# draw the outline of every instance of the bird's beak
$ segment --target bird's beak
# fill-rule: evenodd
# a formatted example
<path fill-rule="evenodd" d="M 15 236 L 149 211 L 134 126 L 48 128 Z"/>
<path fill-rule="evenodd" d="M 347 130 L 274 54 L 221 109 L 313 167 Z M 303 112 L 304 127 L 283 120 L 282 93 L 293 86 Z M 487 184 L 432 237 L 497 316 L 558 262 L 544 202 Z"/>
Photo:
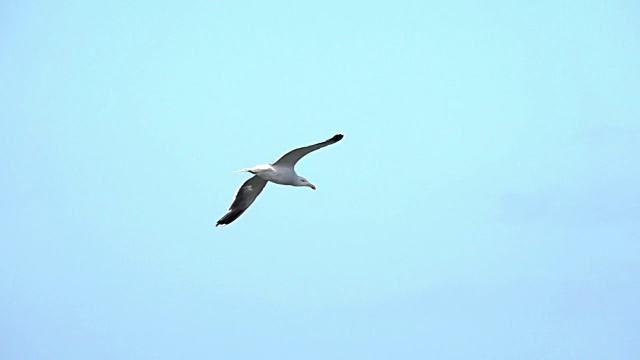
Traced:
<path fill-rule="evenodd" d="M 308 183 L 307 186 L 314 190 L 316 190 L 316 186 L 310 183 Z"/>

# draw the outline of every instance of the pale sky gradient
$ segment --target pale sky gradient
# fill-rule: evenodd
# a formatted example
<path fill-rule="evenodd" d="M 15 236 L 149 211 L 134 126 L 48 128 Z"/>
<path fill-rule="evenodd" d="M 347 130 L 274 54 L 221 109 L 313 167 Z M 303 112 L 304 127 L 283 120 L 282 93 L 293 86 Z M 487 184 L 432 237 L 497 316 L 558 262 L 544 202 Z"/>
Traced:
<path fill-rule="evenodd" d="M 155 1 L 119 2 L 83 1 L 4 1 L 0 8 L 0 359 L 555 359 L 640 359 L 640 18 L 640 3 L 632 0 L 435 2 Z M 271 161 L 289 149 L 325 140 L 340 131 L 346 138 L 301 160 L 297 171 L 319 187 L 317 191 L 269 184 L 254 205 L 231 226 L 214 228 L 238 185 L 248 177 L 230 171 Z"/>

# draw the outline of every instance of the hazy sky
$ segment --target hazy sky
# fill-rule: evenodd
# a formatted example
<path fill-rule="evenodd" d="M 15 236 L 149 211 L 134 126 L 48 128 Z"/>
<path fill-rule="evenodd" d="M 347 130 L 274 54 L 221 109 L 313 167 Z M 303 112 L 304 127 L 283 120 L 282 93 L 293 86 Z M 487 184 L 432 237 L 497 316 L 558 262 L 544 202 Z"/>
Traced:
<path fill-rule="evenodd" d="M 4 1 L 0 10 L 0 359 L 640 359 L 640 28 L 640 2 L 628 0 L 545 1 L 504 1 L 394 2 L 198 1 L 192 2 Z M 307 156 L 296 169 L 319 190 L 269 184 L 253 206 L 232 225 L 214 228 L 246 175 L 230 171 L 272 161 L 289 149 L 322 141 L 340 132 L 345 140 Z"/>

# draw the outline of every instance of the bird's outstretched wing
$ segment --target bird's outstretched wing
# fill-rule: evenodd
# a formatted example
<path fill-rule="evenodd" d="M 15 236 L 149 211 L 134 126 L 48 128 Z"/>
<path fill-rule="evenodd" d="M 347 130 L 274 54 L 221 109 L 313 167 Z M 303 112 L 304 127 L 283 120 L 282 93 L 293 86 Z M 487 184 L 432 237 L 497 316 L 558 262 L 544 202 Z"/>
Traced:
<path fill-rule="evenodd" d="M 236 192 L 235 197 L 227 213 L 217 222 L 216 226 L 222 226 L 227 225 L 234 221 L 243 213 L 247 210 L 264 188 L 268 180 L 265 180 L 256 175 L 250 178 L 241 185 Z"/>
<path fill-rule="evenodd" d="M 295 149 L 288 152 L 283 155 L 275 161 L 272 165 L 288 166 L 293 168 L 298 161 L 303 157 L 309 153 L 324 147 L 335 143 L 341 140 L 345 136 L 342 134 L 335 134 L 332 138 L 322 142 L 312 145 Z"/>

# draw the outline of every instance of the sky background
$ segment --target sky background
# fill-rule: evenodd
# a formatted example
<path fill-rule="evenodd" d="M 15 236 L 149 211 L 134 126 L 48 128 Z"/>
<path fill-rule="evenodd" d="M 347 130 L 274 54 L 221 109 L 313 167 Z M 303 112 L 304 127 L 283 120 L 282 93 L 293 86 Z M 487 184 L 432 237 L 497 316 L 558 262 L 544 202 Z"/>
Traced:
<path fill-rule="evenodd" d="M 640 2 L 633 0 L 549 1 L 352 1 L 354 2 L 234 1 L 2 1 L 0 13 L 0 359 L 640 359 L 640 34 Z M 230 171 L 272 161 L 289 149 L 326 140 L 341 131 L 345 140 L 305 157 L 296 170 L 319 187 L 317 191 L 269 184 L 253 206 L 231 226 L 214 228 L 246 175 Z"/>

